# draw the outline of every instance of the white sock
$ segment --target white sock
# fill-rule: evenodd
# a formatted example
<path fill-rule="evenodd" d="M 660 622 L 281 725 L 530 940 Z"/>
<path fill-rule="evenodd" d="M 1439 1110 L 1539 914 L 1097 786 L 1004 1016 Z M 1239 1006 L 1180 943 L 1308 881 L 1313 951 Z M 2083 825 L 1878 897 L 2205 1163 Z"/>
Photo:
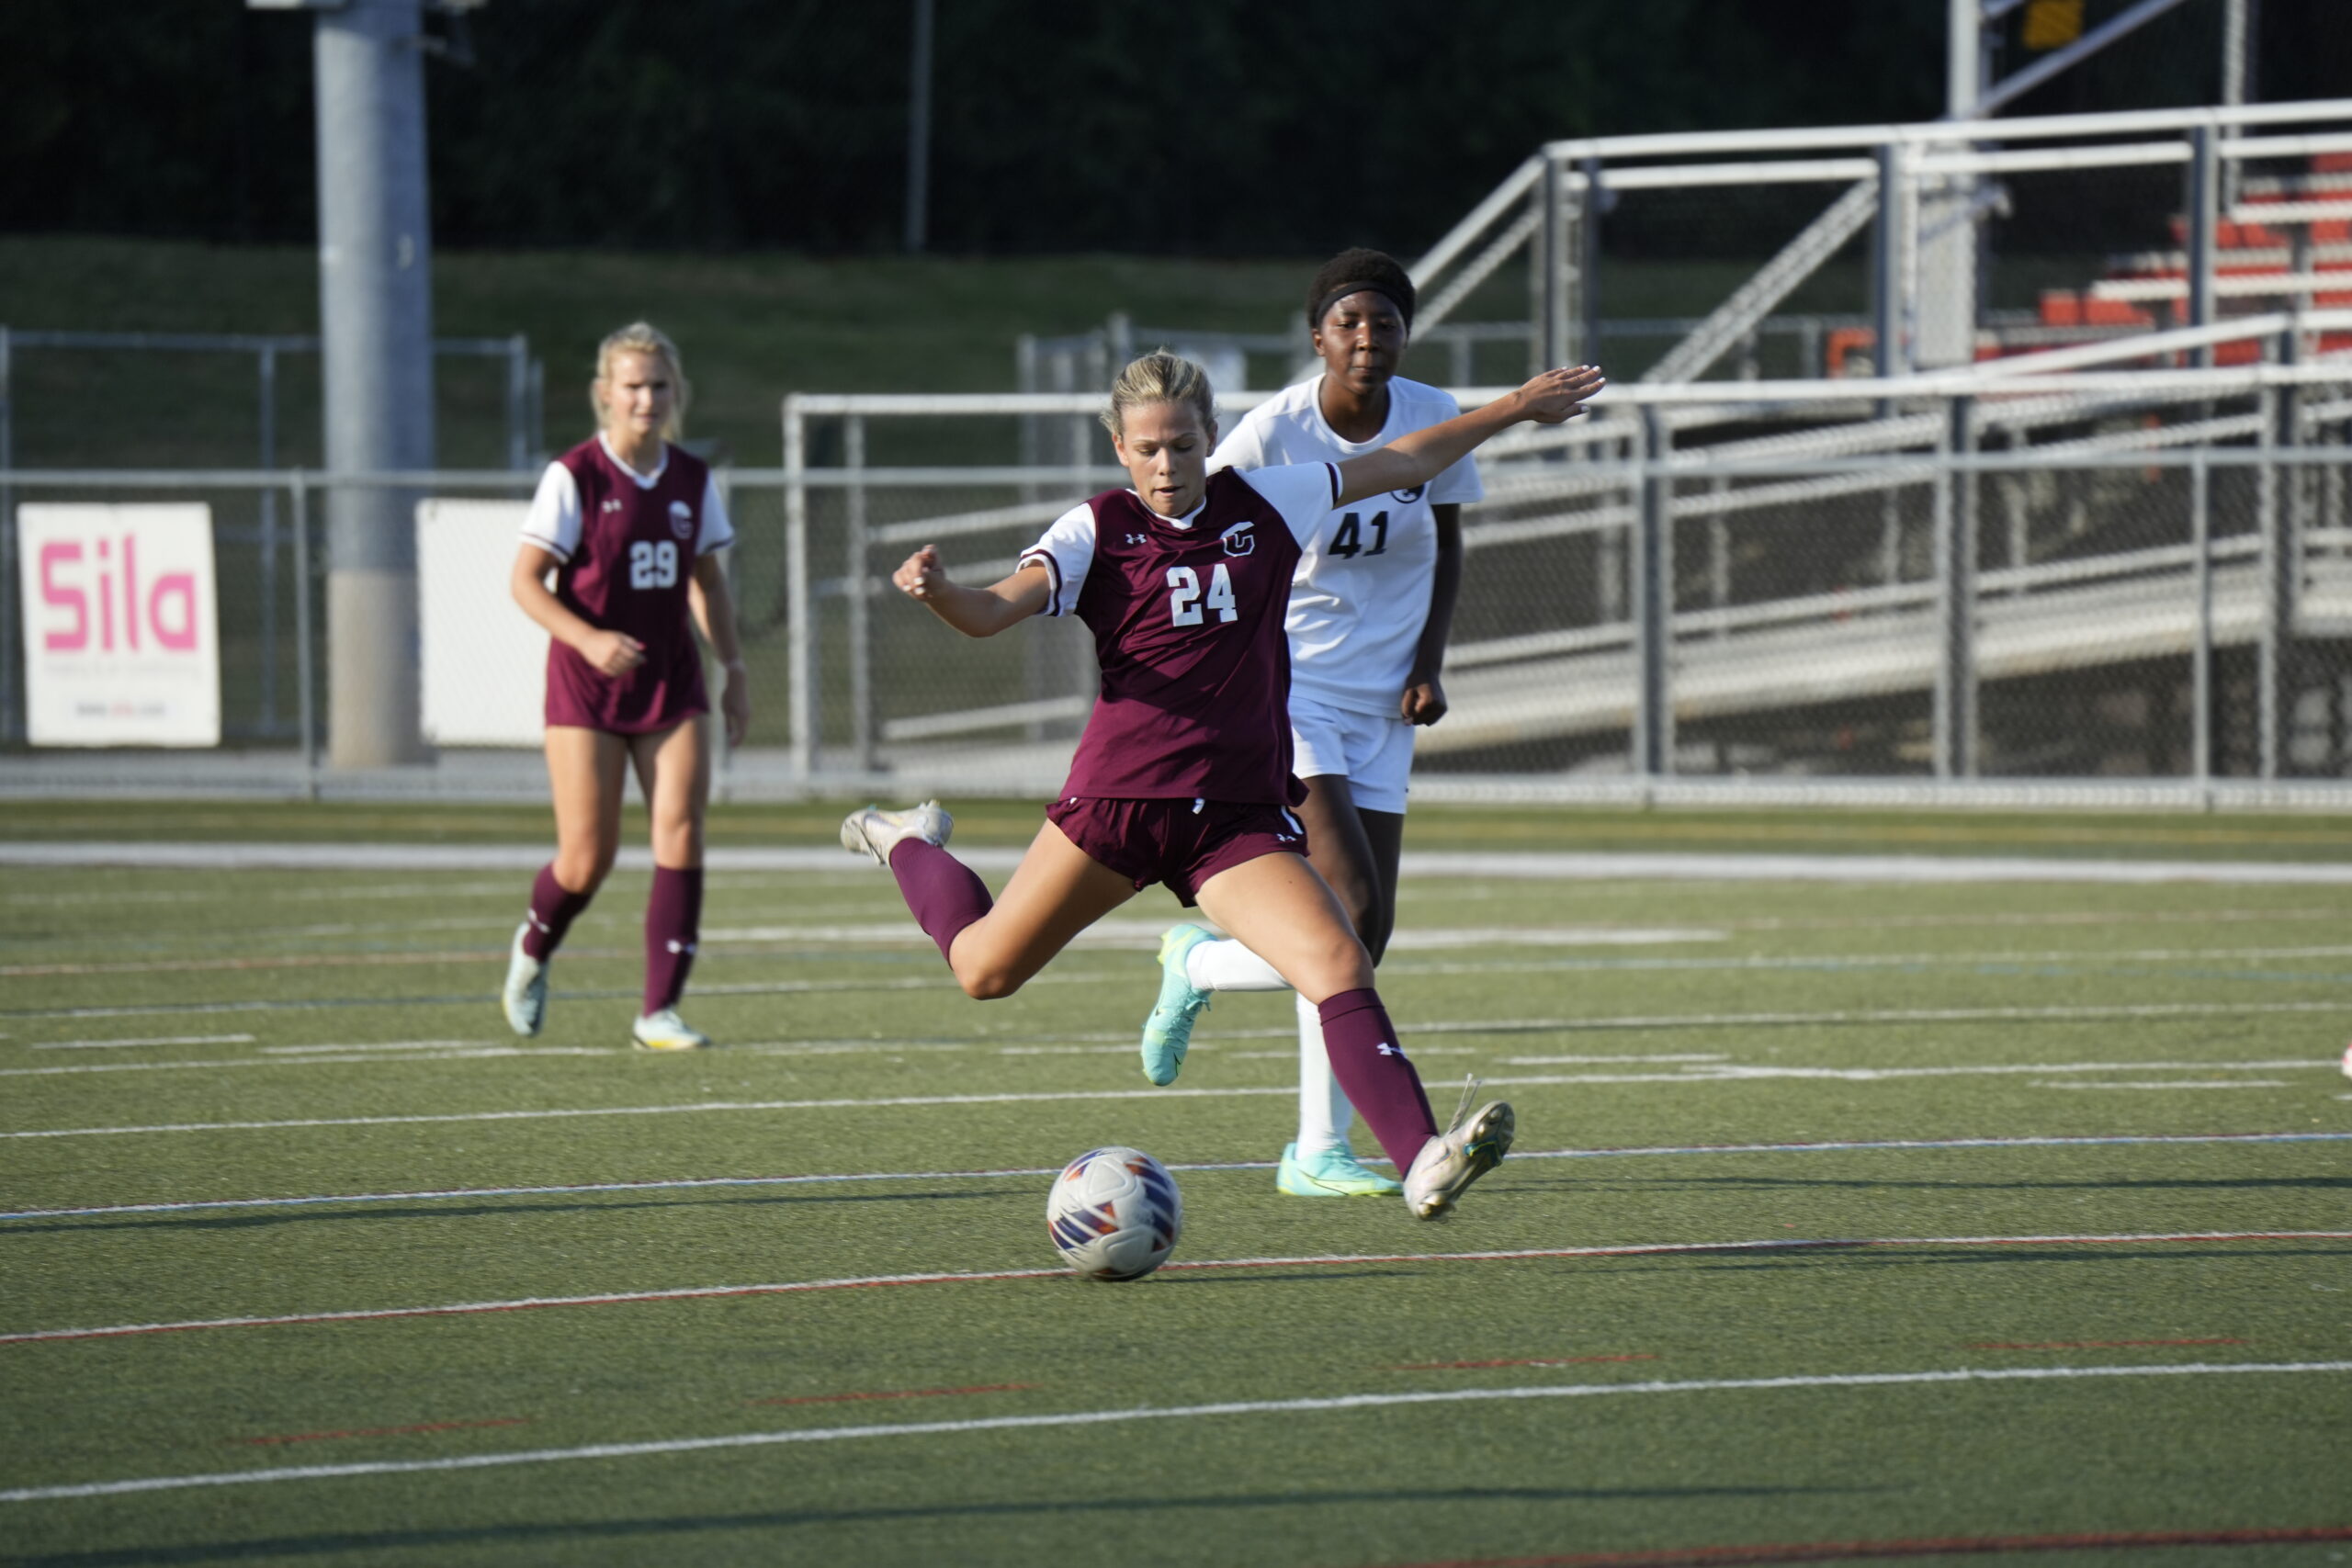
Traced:
<path fill-rule="evenodd" d="M 1272 991 L 1290 988 L 1285 981 L 1270 964 L 1238 941 L 1229 938 L 1196 943 L 1185 955 L 1186 977 L 1193 987 L 1211 991 Z"/>
<path fill-rule="evenodd" d="M 1318 1007 L 1302 996 L 1297 998 L 1299 1049 L 1299 1106 L 1298 1151 L 1302 1159 L 1323 1152 L 1350 1149 L 1348 1135 L 1354 1117 L 1353 1108 L 1331 1069 L 1324 1040 Z"/>

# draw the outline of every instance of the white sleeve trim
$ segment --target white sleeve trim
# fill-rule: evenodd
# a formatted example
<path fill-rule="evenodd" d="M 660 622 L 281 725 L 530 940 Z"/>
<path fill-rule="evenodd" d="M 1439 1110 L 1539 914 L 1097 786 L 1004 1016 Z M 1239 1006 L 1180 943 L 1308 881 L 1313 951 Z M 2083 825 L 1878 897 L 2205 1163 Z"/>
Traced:
<path fill-rule="evenodd" d="M 733 545 L 736 536 L 714 472 L 707 478 L 701 510 L 701 523 L 695 547 L 697 556 L 710 554 Z"/>
<path fill-rule="evenodd" d="M 1019 557 L 1015 570 L 1035 563 L 1044 567 L 1049 576 L 1049 595 L 1046 614 L 1058 617 L 1073 613 L 1089 572 L 1096 545 L 1096 522 L 1091 502 L 1080 502 L 1057 517 L 1040 538 Z"/>
<path fill-rule="evenodd" d="M 582 535 L 583 514 L 577 483 L 571 470 L 560 462 L 549 464 L 532 500 L 522 528 L 523 540 L 548 551 L 562 562 L 568 562 L 578 548 Z"/>

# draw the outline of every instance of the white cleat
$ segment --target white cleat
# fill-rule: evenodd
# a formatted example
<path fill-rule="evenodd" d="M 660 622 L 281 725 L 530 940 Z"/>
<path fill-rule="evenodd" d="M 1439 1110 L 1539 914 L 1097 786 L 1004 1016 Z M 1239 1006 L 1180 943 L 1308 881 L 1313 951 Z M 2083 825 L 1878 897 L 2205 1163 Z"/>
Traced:
<path fill-rule="evenodd" d="M 885 810 L 871 806 L 850 813 L 842 823 L 840 839 L 844 849 L 867 855 L 888 868 L 890 851 L 899 843 L 911 838 L 943 847 L 952 835 L 953 818 L 933 799 L 900 811 Z"/>
<path fill-rule="evenodd" d="M 548 996 L 547 963 L 528 956 L 523 944 L 531 926 L 527 920 L 516 931 L 511 947 L 509 966 L 502 995 L 503 1012 L 514 1032 L 526 1037 L 537 1036 L 544 1023 Z"/>
<path fill-rule="evenodd" d="M 1490 1101 L 1471 1111 L 1470 1101 L 1481 1081 L 1474 1075 L 1466 1080 L 1460 1105 L 1445 1132 L 1429 1139 L 1414 1160 L 1404 1182 L 1404 1198 L 1416 1217 L 1433 1220 L 1446 1213 L 1475 1181 L 1500 1162 L 1511 1145 L 1515 1131 L 1515 1113 L 1508 1101 Z"/>
<path fill-rule="evenodd" d="M 696 1050 L 710 1046 L 710 1039 L 685 1023 L 674 1009 L 664 1009 L 636 1020 L 631 1030 L 632 1042 L 639 1049 L 662 1052 Z"/>

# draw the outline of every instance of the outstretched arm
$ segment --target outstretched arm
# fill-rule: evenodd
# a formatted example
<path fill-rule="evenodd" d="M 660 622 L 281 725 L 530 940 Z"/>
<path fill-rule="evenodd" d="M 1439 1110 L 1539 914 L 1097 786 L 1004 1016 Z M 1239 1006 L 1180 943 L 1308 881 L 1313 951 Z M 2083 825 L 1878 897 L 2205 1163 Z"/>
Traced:
<path fill-rule="evenodd" d="M 946 623 L 968 637 L 987 638 L 1039 613 L 1046 607 L 1050 589 L 1050 577 L 1045 566 L 1027 564 L 987 589 L 956 584 L 944 574 L 935 547 L 926 545 L 910 556 L 893 575 L 892 582 L 911 598 L 923 604 Z"/>
<path fill-rule="evenodd" d="M 1519 422 L 1559 424 L 1581 412 L 1583 404 L 1606 384 L 1598 367 L 1581 367 L 1545 371 L 1510 395 L 1447 421 L 1409 433 L 1378 450 L 1338 464 L 1340 492 L 1334 506 L 1389 491 L 1408 490 L 1427 483 L 1493 435 Z"/>

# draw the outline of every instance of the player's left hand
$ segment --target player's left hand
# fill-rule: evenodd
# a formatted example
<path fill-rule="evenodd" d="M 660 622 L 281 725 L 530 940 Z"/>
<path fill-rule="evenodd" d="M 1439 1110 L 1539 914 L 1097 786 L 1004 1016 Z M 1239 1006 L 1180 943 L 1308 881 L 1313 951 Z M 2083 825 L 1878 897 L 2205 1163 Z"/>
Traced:
<path fill-rule="evenodd" d="M 741 748 L 747 735 L 751 710 L 747 673 L 741 660 L 725 667 L 723 689 L 720 697 L 720 709 L 728 745 L 731 748 Z"/>
<path fill-rule="evenodd" d="M 1606 386 L 1606 378 L 1596 366 L 1553 368 L 1531 379 L 1517 392 L 1527 418 L 1543 424 L 1560 424 L 1585 412 L 1584 404 Z"/>
<path fill-rule="evenodd" d="M 1400 714 L 1407 723 L 1416 726 L 1432 726 L 1445 716 L 1449 707 L 1441 681 L 1433 675 L 1408 681 L 1400 701 Z"/>

